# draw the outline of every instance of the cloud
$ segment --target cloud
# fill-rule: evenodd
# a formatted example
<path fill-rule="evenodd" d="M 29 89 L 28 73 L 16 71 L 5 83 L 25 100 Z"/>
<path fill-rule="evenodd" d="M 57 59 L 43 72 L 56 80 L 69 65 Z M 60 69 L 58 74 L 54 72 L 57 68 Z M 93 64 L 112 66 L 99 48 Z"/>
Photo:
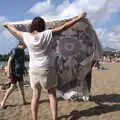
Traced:
<path fill-rule="evenodd" d="M 30 8 L 29 12 L 34 14 L 37 15 L 41 15 L 48 14 L 49 11 L 53 11 L 54 10 L 54 6 L 51 4 L 51 0 L 47 0 L 43 2 L 40 2 L 36 4 L 31 8 Z"/>
<path fill-rule="evenodd" d="M 14 39 L 16 38 L 6 30 L 3 25 L 8 22 L 10 21 L 5 17 L 4 16 L 0 16 L 0 54 L 8 54 L 6 53 L 10 52 L 11 49 L 16 46 L 17 42 L 18 41 Z"/>
<path fill-rule="evenodd" d="M 57 20 L 69 18 L 75 16 L 79 14 L 80 12 L 85 11 L 88 13 L 88 17 L 93 25 L 97 25 L 97 23 L 104 22 L 108 22 L 111 18 L 113 14 L 114 13 L 118 13 L 116 12 L 120 11 L 120 0 L 75 0 L 72 2 L 69 1 L 71 0 L 65 0 L 60 3 L 61 4 L 55 5 L 54 2 L 51 0 L 44 0 L 43 2 L 39 2 L 34 5 L 33 7 L 28 10 L 29 13 L 35 15 L 42 16 L 47 20 L 53 20 L 57 19 Z M 112 27 L 108 29 L 104 28 L 100 28 L 96 29 L 98 35 L 102 44 L 104 47 L 107 46 L 120 49 L 120 27 Z"/>
<path fill-rule="evenodd" d="M 3 22 L 5 22 L 9 20 L 4 16 L 0 16 L 0 23 Z"/>
<path fill-rule="evenodd" d="M 97 22 L 109 20 L 111 17 L 112 13 L 118 12 L 120 9 L 120 0 L 99 0 L 101 1 L 95 0 L 75 0 L 72 2 L 71 2 L 68 0 L 64 0 L 61 4 L 55 5 L 53 1 L 51 0 L 44 0 L 44 1 L 36 3 L 33 7 L 28 10 L 28 13 L 30 13 L 34 15 L 43 16 L 48 20 L 61 19 L 69 18 L 79 14 L 80 12 L 85 11 L 89 14 L 88 15 L 89 19 L 91 19 L 92 23 L 97 24 Z"/>
<path fill-rule="evenodd" d="M 97 34 L 103 46 L 106 47 L 108 46 L 109 47 L 120 49 L 120 26 L 114 26 L 116 27 L 112 27 L 108 29 L 104 28 L 100 28 L 96 29 Z"/>
<path fill-rule="evenodd" d="M 0 16 L 0 34 L 1 34 L 5 31 L 6 31 L 4 27 L 4 24 L 9 22 L 9 20 L 4 16 Z"/>
<path fill-rule="evenodd" d="M 120 0 L 73 0 L 71 3 L 70 0 L 63 0 L 60 4 L 56 4 L 55 5 L 54 0 L 42 0 L 42 3 L 41 1 L 37 3 L 28 10 L 27 13 L 32 14 L 37 16 L 41 16 L 43 17 L 47 20 L 57 20 L 69 18 L 75 16 L 79 14 L 80 12 L 85 11 L 88 13 L 88 17 L 92 23 L 94 25 L 98 24 L 96 23 L 104 22 L 108 21 L 111 17 L 113 13 L 118 13 L 116 12 L 120 11 Z M 120 36 L 119 34 L 120 32 L 120 28 L 118 27 L 113 27 L 109 29 L 101 28 L 96 29 L 97 32 L 101 41 L 104 46 L 108 46 L 120 48 L 120 44 L 119 40 Z M 2 46 L 0 49 L 1 52 L 3 48 L 6 52 L 7 51 L 5 46 L 6 44 L 8 45 L 7 47 L 13 48 L 11 47 L 15 46 L 16 42 L 15 38 L 10 35 L 3 27 L 3 24 L 9 22 L 9 21 L 6 17 L 2 16 L 0 16 L 0 43 Z"/>
<path fill-rule="evenodd" d="M 10 21 L 4 16 L 0 16 L 0 32 L 4 30 L 3 24 L 4 25 L 6 22 Z"/>
<path fill-rule="evenodd" d="M 11 38 L 7 39 L 3 34 L 0 34 L 0 54 L 8 54 L 6 53 L 10 52 L 10 50 L 14 47 L 15 47 L 18 42 L 18 41 L 13 38 Z"/>

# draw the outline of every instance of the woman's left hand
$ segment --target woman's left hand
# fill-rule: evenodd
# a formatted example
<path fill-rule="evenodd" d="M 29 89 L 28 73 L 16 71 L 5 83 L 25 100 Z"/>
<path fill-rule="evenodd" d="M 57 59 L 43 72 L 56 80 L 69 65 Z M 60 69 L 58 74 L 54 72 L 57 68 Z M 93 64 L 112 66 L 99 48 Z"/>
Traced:
<path fill-rule="evenodd" d="M 4 27 L 7 28 L 8 28 L 9 24 L 5 24 Z"/>

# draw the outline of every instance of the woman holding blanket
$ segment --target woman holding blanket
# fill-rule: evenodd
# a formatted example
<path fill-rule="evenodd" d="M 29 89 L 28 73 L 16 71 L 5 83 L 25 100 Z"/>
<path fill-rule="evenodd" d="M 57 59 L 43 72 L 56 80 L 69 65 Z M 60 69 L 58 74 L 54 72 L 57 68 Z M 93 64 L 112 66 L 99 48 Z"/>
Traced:
<path fill-rule="evenodd" d="M 29 68 L 30 83 L 33 91 L 32 101 L 31 104 L 32 118 L 33 120 L 37 120 L 37 116 L 38 102 L 40 95 L 41 91 L 41 87 L 42 88 L 48 91 L 49 101 L 50 99 L 50 104 L 52 115 L 53 120 L 57 120 L 57 110 L 56 91 L 57 82 L 55 66 L 54 60 L 55 62 L 55 56 L 54 52 L 52 48 L 52 43 L 53 45 L 54 41 L 52 38 L 52 35 L 56 33 L 62 32 L 64 30 L 68 28 L 77 22 L 82 18 L 86 16 L 86 13 L 81 13 L 79 16 L 75 17 L 69 21 L 68 21 L 64 24 L 58 27 L 53 29 L 45 30 L 45 21 L 40 17 L 35 17 L 32 22 L 31 25 L 31 32 L 25 32 L 19 31 L 13 26 L 9 24 L 5 25 L 5 27 L 18 36 L 21 37 L 22 41 L 24 42 L 28 49 L 30 57 Z"/>

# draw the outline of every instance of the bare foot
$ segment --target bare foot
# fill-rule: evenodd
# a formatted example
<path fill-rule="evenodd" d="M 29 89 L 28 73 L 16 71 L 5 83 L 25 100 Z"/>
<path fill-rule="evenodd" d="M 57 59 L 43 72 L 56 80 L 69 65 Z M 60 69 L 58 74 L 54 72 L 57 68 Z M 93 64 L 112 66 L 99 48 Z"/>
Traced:
<path fill-rule="evenodd" d="M 2 101 L 0 104 L 0 105 L 2 109 L 5 109 L 6 107 Z"/>

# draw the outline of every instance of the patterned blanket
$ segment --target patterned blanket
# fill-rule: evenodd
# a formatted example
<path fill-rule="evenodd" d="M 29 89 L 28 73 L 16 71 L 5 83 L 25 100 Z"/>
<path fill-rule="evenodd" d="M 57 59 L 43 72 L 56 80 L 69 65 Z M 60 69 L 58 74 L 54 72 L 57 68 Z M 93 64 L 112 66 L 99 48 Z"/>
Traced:
<path fill-rule="evenodd" d="M 94 61 L 100 58 L 102 54 L 102 49 L 100 43 L 92 26 L 88 20 L 89 19 L 83 18 L 78 22 L 65 31 L 62 32 L 54 36 L 53 35 L 53 39 L 56 39 L 55 50 L 57 54 L 56 61 L 56 67 L 58 75 L 58 83 L 59 97 L 63 97 L 65 99 L 74 99 L 83 98 L 83 100 L 88 100 L 90 95 L 91 85 L 91 79 L 92 67 L 93 61 Z M 30 23 L 32 22 L 28 21 L 30 22 L 20 22 L 10 23 L 12 24 L 18 29 L 24 31 L 29 31 L 30 29 Z M 47 28 L 53 28 L 62 24 L 68 20 L 61 20 L 63 21 L 59 21 L 47 22 Z M 18 39 L 19 39 L 15 34 L 14 36 Z"/>

